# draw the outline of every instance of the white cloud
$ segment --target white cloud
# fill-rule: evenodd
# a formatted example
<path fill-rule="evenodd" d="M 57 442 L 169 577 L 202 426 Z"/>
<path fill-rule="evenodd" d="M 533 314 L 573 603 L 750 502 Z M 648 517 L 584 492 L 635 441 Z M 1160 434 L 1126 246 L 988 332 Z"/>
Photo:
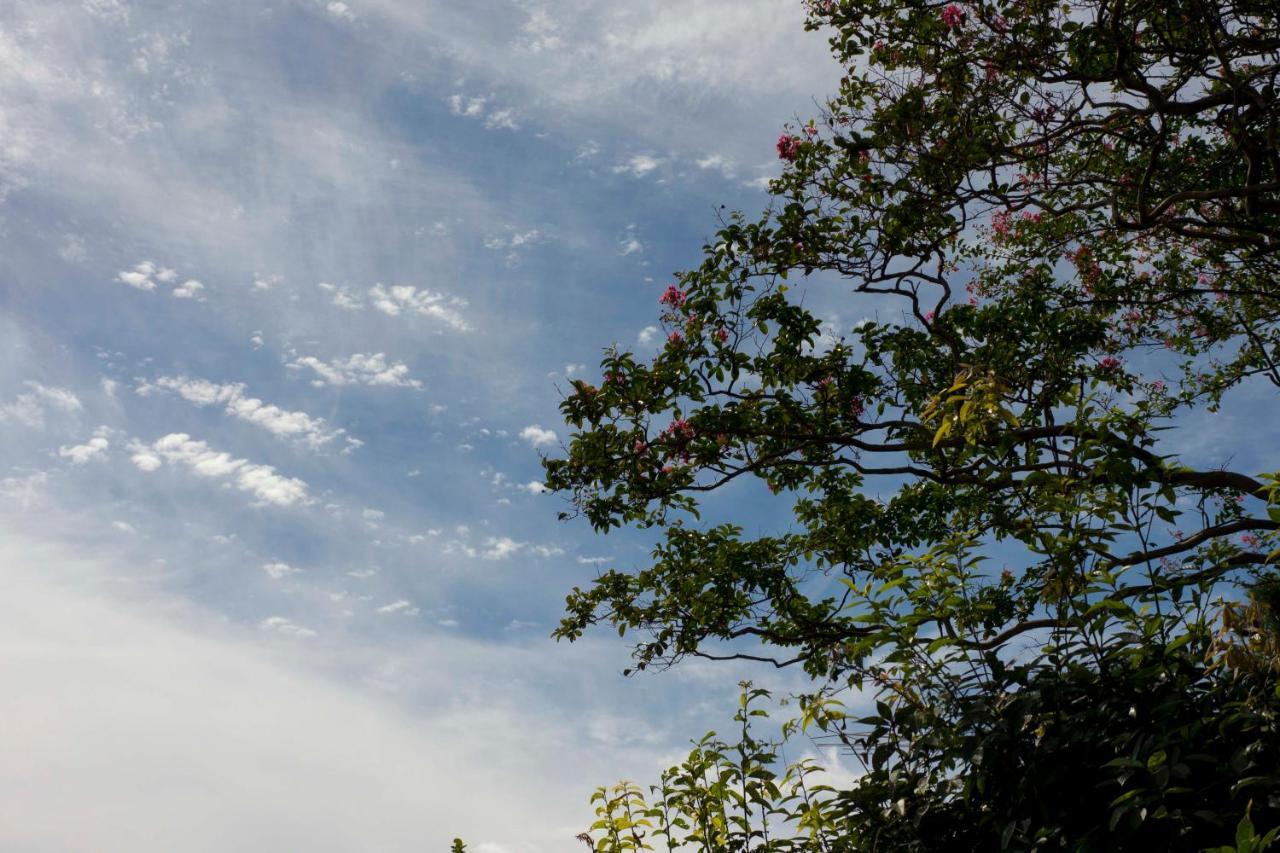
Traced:
<path fill-rule="evenodd" d="M 0 497 L 15 502 L 23 508 L 28 509 L 42 503 L 45 498 L 45 488 L 48 483 L 48 473 L 43 471 L 37 471 L 23 477 L 7 477 L 0 480 Z"/>
<path fill-rule="evenodd" d="M 647 345 L 651 344 L 660 332 L 659 327 L 650 325 L 642 329 L 637 336 L 637 340 L 640 345 Z"/>
<path fill-rule="evenodd" d="M 278 616 L 265 618 L 259 625 L 260 630 L 295 638 L 308 638 L 316 636 L 316 631 L 296 624 L 286 618 Z"/>
<path fill-rule="evenodd" d="M 733 178 L 736 171 L 736 166 L 733 160 L 720 153 L 712 153 L 696 160 L 696 164 L 700 170 L 711 170 L 718 171 L 727 178 Z"/>
<path fill-rule="evenodd" d="M 483 121 L 484 127 L 491 130 L 499 129 L 516 130 L 520 127 L 513 108 L 488 109 L 489 98 L 483 96 L 471 97 L 456 92 L 447 99 L 451 112 L 455 115 Z"/>
<path fill-rule="evenodd" d="M 93 459 L 103 457 L 109 447 L 109 429 L 104 426 L 95 431 L 94 435 L 85 444 L 70 446 L 60 446 L 58 453 L 60 457 L 69 459 L 73 465 L 83 465 Z"/>
<path fill-rule="evenodd" d="M 20 394 L 9 403 L 0 405 L 0 423 L 13 420 L 34 428 L 44 427 L 46 415 L 52 410 L 67 413 L 79 412 L 83 407 L 76 394 L 66 389 L 47 386 L 35 381 L 28 381 L 23 384 L 30 390 Z"/>
<path fill-rule="evenodd" d="M 600 565 L 610 562 L 613 558 L 600 556 L 590 557 L 580 556 L 576 558 L 577 563 L 584 565 Z"/>
<path fill-rule="evenodd" d="M 634 254 L 642 253 L 644 248 L 642 243 L 634 237 L 630 237 L 623 240 L 620 245 L 619 254 L 623 256 Z"/>
<path fill-rule="evenodd" d="M 114 520 L 111 524 L 114 529 L 124 533 L 132 535 L 136 534 L 136 528 L 131 524 L 127 522 L 119 520 Z"/>
<path fill-rule="evenodd" d="M 506 536 L 490 537 L 486 539 L 484 550 L 480 551 L 479 555 L 485 560 L 501 560 L 506 559 L 515 554 L 525 547 L 525 543 L 518 542 Z"/>
<path fill-rule="evenodd" d="M 548 493 L 549 489 L 540 481 L 531 481 L 516 487 L 520 490 L 535 495 Z"/>
<path fill-rule="evenodd" d="M 520 431 L 519 437 L 527 442 L 533 447 L 537 447 L 554 444 L 558 441 L 557 435 L 553 430 L 545 429 L 536 424 L 527 426 Z"/>
<path fill-rule="evenodd" d="M 388 288 L 376 283 L 369 291 L 369 298 L 376 309 L 390 316 L 398 316 L 403 313 L 415 314 L 434 318 L 459 331 L 467 331 L 470 327 L 461 314 L 461 309 L 466 307 L 466 301 L 457 297 L 451 297 L 425 289 L 419 290 L 415 287 L 399 285 Z"/>
<path fill-rule="evenodd" d="M 345 430 L 330 428 L 323 418 L 312 417 L 304 412 L 286 410 L 245 394 L 245 386 L 241 383 L 218 384 L 203 379 L 183 377 L 161 377 L 152 382 L 140 381 L 136 390 L 140 395 L 145 396 L 159 392 L 170 392 L 200 407 L 224 405 L 227 414 L 254 425 L 278 437 L 294 440 L 312 450 L 318 450 L 337 439 L 346 436 Z M 348 446 L 358 444 L 357 440 L 347 437 Z"/>
<path fill-rule="evenodd" d="M 529 10 L 529 17 L 522 27 L 522 31 L 527 37 L 521 42 L 521 46 L 533 53 L 538 53 L 557 50 L 564 46 L 564 40 L 561 34 L 561 25 L 544 7 L 536 7 Z"/>
<path fill-rule="evenodd" d="M 172 284 L 179 278 L 176 270 L 161 266 L 152 261 L 144 260 L 128 270 L 118 272 L 115 281 L 135 289 L 150 292 L 156 290 L 158 284 Z M 204 289 L 204 284 L 194 279 L 189 279 L 173 289 L 172 294 L 175 298 L 202 299 L 200 294 Z"/>
<path fill-rule="evenodd" d="M 143 261 L 135 266 L 132 270 L 119 272 L 116 277 L 116 281 L 138 290 L 153 291 L 156 287 L 154 276 L 157 270 L 155 264 L 149 261 Z"/>
<path fill-rule="evenodd" d="M 421 388 L 422 382 L 409 376 L 409 367 L 402 362 L 388 363 L 384 353 L 361 354 L 357 353 L 344 360 L 336 359 L 326 362 L 311 356 L 299 358 L 287 365 L 295 369 L 309 368 L 320 377 L 312 382 L 314 386 L 358 384 L 364 385 Z"/>
<path fill-rule="evenodd" d="M 260 503 L 286 506 L 309 502 L 307 484 L 302 480 L 281 475 L 271 466 L 254 464 L 211 449 L 205 442 L 193 439 L 185 433 L 174 433 L 165 436 L 148 446 L 135 441 L 130 446 L 133 461 L 142 471 L 153 472 L 160 468 L 164 462 L 184 466 L 198 476 L 216 479 L 229 478 L 240 491 L 250 492 Z"/>
<path fill-rule="evenodd" d="M 648 154 L 639 154 L 632 157 L 626 162 L 613 167 L 613 172 L 620 174 L 628 174 L 633 177 L 641 177 L 657 169 L 663 161 Z"/>
<path fill-rule="evenodd" d="M 489 129 L 502 129 L 515 130 L 519 129 L 519 125 L 516 120 L 513 110 L 509 108 L 492 111 L 485 119 L 484 126 Z"/>
<path fill-rule="evenodd" d="M 34 541 L 15 530 L 0 527 L 0 565 L 5 567 L 6 595 L 0 599 L 0 675 L 10 696 L 0 733 L 0 849 L 19 851 L 85 850 L 86 838 L 99 853 L 206 853 L 277 850 L 335 853 L 357 850 L 445 850 L 455 835 L 469 840 L 471 849 L 547 853 L 564 850 L 592 819 L 583 784 L 657 772 L 661 744 L 638 750 L 590 740 L 582 711 L 641 714 L 634 705 L 663 687 L 610 678 L 625 661 L 594 646 L 472 641 L 444 633 L 456 617 L 434 619 L 432 636 L 400 635 L 378 646 L 322 630 L 284 651 L 262 641 L 289 629 L 309 631 L 322 625 L 292 611 L 260 621 L 225 620 L 188 605 L 179 611 L 122 603 L 101 580 L 129 576 L 129 565 L 68 556 L 65 545 Z M 688 704 L 688 686 L 672 681 L 665 688 Z"/>
<path fill-rule="evenodd" d="M 401 599 L 384 606 L 377 608 L 377 613 L 387 615 L 394 615 L 396 614 L 411 617 L 419 615 L 420 609 L 407 600 Z"/>
<path fill-rule="evenodd" d="M 111 21 L 125 21 L 128 17 L 128 10 L 121 0 L 83 0 L 82 8 L 92 16 Z"/>
<path fill-rule="evenodd" d="M 301 570 L 285 562 L 277 561 L 263 564 L 261 568 L 266 574 L 274 580 L 279 580 L 290 575 L 296 574 L 301 572 Z"/>
<path fill-rule="evenodd" d="M 362 310 L 364 306 L 357 296 L 346 286 L 336 286 L 322 281 L 317 286 L 321 289 L 333 294 L 332 304 L 345 310 L 352 311 Z"/>
<path fill-rule="evenodd" d="M 486 99 L 482 97 L 467 98 L 460 94 L 453 94 L 448 100 L 452 112 L 456 115 L 477 118 L 483 116 Z"/>
<path fill-rule="evenodd" d="M 351 21 L 355 20 L 356 16 L 347 3 L 340 0 L 330 0 L 325 7 L 327 13 L 335 19 L 346 21 Z"/>
<path fill-rule="evenodd" d="M 175 288 L 171 294 L 174 298 L 187 299 L 203 299 L 202 293 L 206 288 L 200 281 L 193 279 L 189 279 L 181 285 Z"/>
<path fill-rule="evenodd" d="M 259 274 L 255 274 L 253 280 L 252 285 L 255 290 L 270 290 L 282 283 L 283 277 L 278 274 L 271 274 L 267 275 Z"/>

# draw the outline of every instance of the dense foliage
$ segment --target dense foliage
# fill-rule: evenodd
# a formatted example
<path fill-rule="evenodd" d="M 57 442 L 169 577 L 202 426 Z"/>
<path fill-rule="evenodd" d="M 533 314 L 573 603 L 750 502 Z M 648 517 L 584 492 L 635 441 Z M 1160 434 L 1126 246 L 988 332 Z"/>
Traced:
<path fill-rule="evenodd" d="M 755 658 L 803 668 L 815 685 L 804 705 L 810 722 L 862 759 L 867 773 L 850 789 L 827 793 L 831 829 L 788 842 L 749 833 L 689 841 L 702 850 L 1195 849 L 1230 843 L 1248 808 L 1257 827 L 1280 826 L 1279 586 L 1271 563 L 1280 545 L 1280 479 L 1264 433 L 1280 387 L 1280 6 L 1265 0 L 982 0 L 961 4 L 905 0 L 813 0 L 808 26 L 825 29 L 846 74 L 821 116 L 778 139 L 785 168 L 763 217 L 730 217 L 696 269 L 680 275 L 661 297 L 668 340 L 652 361 L 616 348 L 606 352 L 599 386 L 578 381 L 562 409 L 575 430 L 566 457 L 547 461 L 548 482 L 601 532 L 627 523 L 661 531 L 651 567 L 611 570 L 571 596 L 559 636 L 572 640 L 597 622 L 640 635 L 635 666 L 669 665 L 686 656 Z M 772 535 L 749 537 L 741 525 L 700 522 L 700 495 L 721 489 L 744 496 L 754 478 L 792 506 L 795 525 Z M 837 288 L 850 294 L 850 310 L 876 317 L 855 327 L 829 328 L 805 298 Z M 1238 455 L 1254 470 L 1218 467 Z"/>

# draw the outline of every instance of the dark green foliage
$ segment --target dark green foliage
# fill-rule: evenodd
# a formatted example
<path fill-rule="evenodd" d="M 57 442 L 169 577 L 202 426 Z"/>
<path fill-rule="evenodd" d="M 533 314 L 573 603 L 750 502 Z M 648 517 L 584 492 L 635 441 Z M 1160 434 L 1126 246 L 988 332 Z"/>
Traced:
<path fill-rule="evenodd" d="M 548 479 L 598 531 L 630 524 L 662 532 L 649 568 L 611 571 L 571 595 L 558 636 L 573 640 L 598 622 L 638 635 L 637 666 L 669 665 L 686 656 L 754 658 L 803 667 L 814 682 L 807 712 L 865 691 L 876 711 L 855 719 L 808 714 L 869 768 L 859 784 L 830 798 L 838 830 L 818 847 L 763 847 L 757 838 L 700 850 L 1195 849 L 1226 844 L 1239 826 L 1241 850 L 1269 843 L 1243 828 L 1280 826 L 1276 721 L 1280 644 L 1275 625 L 1280 494 L 1273 448 L 1237 416 L 1234 452 L 1185 463 L 1171 448 L 1170 429 L 1238 406 L 1244 391 L 1273 401 L 1280 379 L 1280 6 L 1249 0 L 928 3 L 923 0 L 812 0 L 810 26 L 830 31 L 833 53 L 848 71 L 819 119 L 785 134 L 777 149 L 788 163 L 765 216 L 729 218 L 697 268 L 680 275 L 662 298 L 668 343 L 651 361 L 611 348 L 598 386 L 579 380 L 561 408 L 574 431 L 567 458 L 547 460 Z M 701 522 L 699 496 L 754 480 L 788 503 L 796 523 L 783 533 L 750 537 L 740 524 Z M 848 317 L 875 313 L 876 321 L 833 328 L 806 306 L 806 296 L 827 287 L 849 295 Z M 1225 469 L 1229 455 L 1251 459 L 1252 470 Z"/>

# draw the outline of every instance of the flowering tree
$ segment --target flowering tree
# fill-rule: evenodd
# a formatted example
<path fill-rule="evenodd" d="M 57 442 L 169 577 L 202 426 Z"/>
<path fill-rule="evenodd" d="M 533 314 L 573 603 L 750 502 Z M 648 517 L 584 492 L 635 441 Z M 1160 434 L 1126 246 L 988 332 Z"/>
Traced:
<path fill-rule="evenodd" d="M 777 140 L 784 169 L 762 218 L 731 217 L 697 268 L 681 275 L 661 296 L 667 343 L 652 361 L 615 348 L 605 354 L 599 387 L 579 380 L 561 408 L 575 430 L 565 458 L 547 460 L 548 482 L 600 531 L 629 523 L 663 532 L 649 568 L 609 571 L 571 595 L 558 636 L 573 639 L 599 621 L 639 634 L 637 668 L 671 664 L 684 656 L 751 658 L 802 668 L 815 680 L 812 707 L 829 710 L 841 690 L 870 690 L 878 701 L 869 717 L 816 713 L 812 719 L 866 760 L 867 776 L 840 798 L 860 849 L 988 849 L 1052 844 L 1089 849 L 1197 849 L 1229 835 L 1251 801 L 1253 820 L 1280 825 L 1280 737 L 1276 729 L 1280 587 L 1270 566 L 1280 544 L 1280 481 L 1265 446 L 1240 418 L 1232 446 L 1180 459 L 1173 439 L 1251 401 L 1254 424 L 1273 414 L 1280 380 L 1280 23 L 1271 0 L 980 0 L 962 5 L 910 0 L 809 2 L 809 27 L 826 29 L 846 75 L 820 117 Z M 793 507 L 795 526 L 772 536 L 747 537 L 740 525 L 699 523 L 699 496 L 754 480 Z M 880 312 L 876 321 L 830 335 L 800 295 L 836 287 Z M 1249 471 L 1225 466 L 1233 454 L 1252 459 Z"/>

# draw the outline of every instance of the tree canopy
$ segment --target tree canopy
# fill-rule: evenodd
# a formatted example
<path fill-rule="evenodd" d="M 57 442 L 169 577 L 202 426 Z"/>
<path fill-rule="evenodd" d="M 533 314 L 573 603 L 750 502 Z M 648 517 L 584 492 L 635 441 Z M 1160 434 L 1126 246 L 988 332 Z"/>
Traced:
<path fill-rule="evenodd" d="M 687 656 L 752 658 L 803 668 L 814 681 L 806 718 L 862 758 L 867 774 L 835 798 L 841 827 L 820 846 L 770 847 L 748 834 L 737 849 L 1200 849 L 1228 841 L 1249 806 L 1258 826 L 1280 826 L 1280 737 L 1276 729 L 1280 599 L 1280 467 L 1265 432 L 1280 386 L 1280 7 L 1261 0 L 1092 0 L 1067 4 L 1040 0 L 810 0 L 808 27 L 825 30 L 845 74 L 818 117 L 787 129 L 776 145 L 785 167 L 764 215 L 727 217 L 698 267 L 678 275 L 660 298 L 667 342 L 651 360 L 616 347 L 605 352 L 599 384 L 577 381 L 561 407 L 574 432 L 564 457 L 546 461 L 548 483 L 600 532 L 628 524 L 660 531 L 651 566 L 612 569 L 570 595 L 558 636 L 572 640 L 602 621 L 637 636 L 636 667 L 668 666 Z M 770 535 L 748 536 L 741 524 L 702 524 L 699 509 L 705 493 L 743 488 L 753 478 L 791 507 L 794 524 Z M 805 296 L 836 289 L 877 316 L 855 328 L 828 329 Z M 836 704 L 844 694 L 870 696 L 872 714 L 847 717 Z M 1201 432 L 1200 451 L 1188 454 L 1187 430 Z M 1233 428 L 1217 446 L 1215 418 Z"/>

